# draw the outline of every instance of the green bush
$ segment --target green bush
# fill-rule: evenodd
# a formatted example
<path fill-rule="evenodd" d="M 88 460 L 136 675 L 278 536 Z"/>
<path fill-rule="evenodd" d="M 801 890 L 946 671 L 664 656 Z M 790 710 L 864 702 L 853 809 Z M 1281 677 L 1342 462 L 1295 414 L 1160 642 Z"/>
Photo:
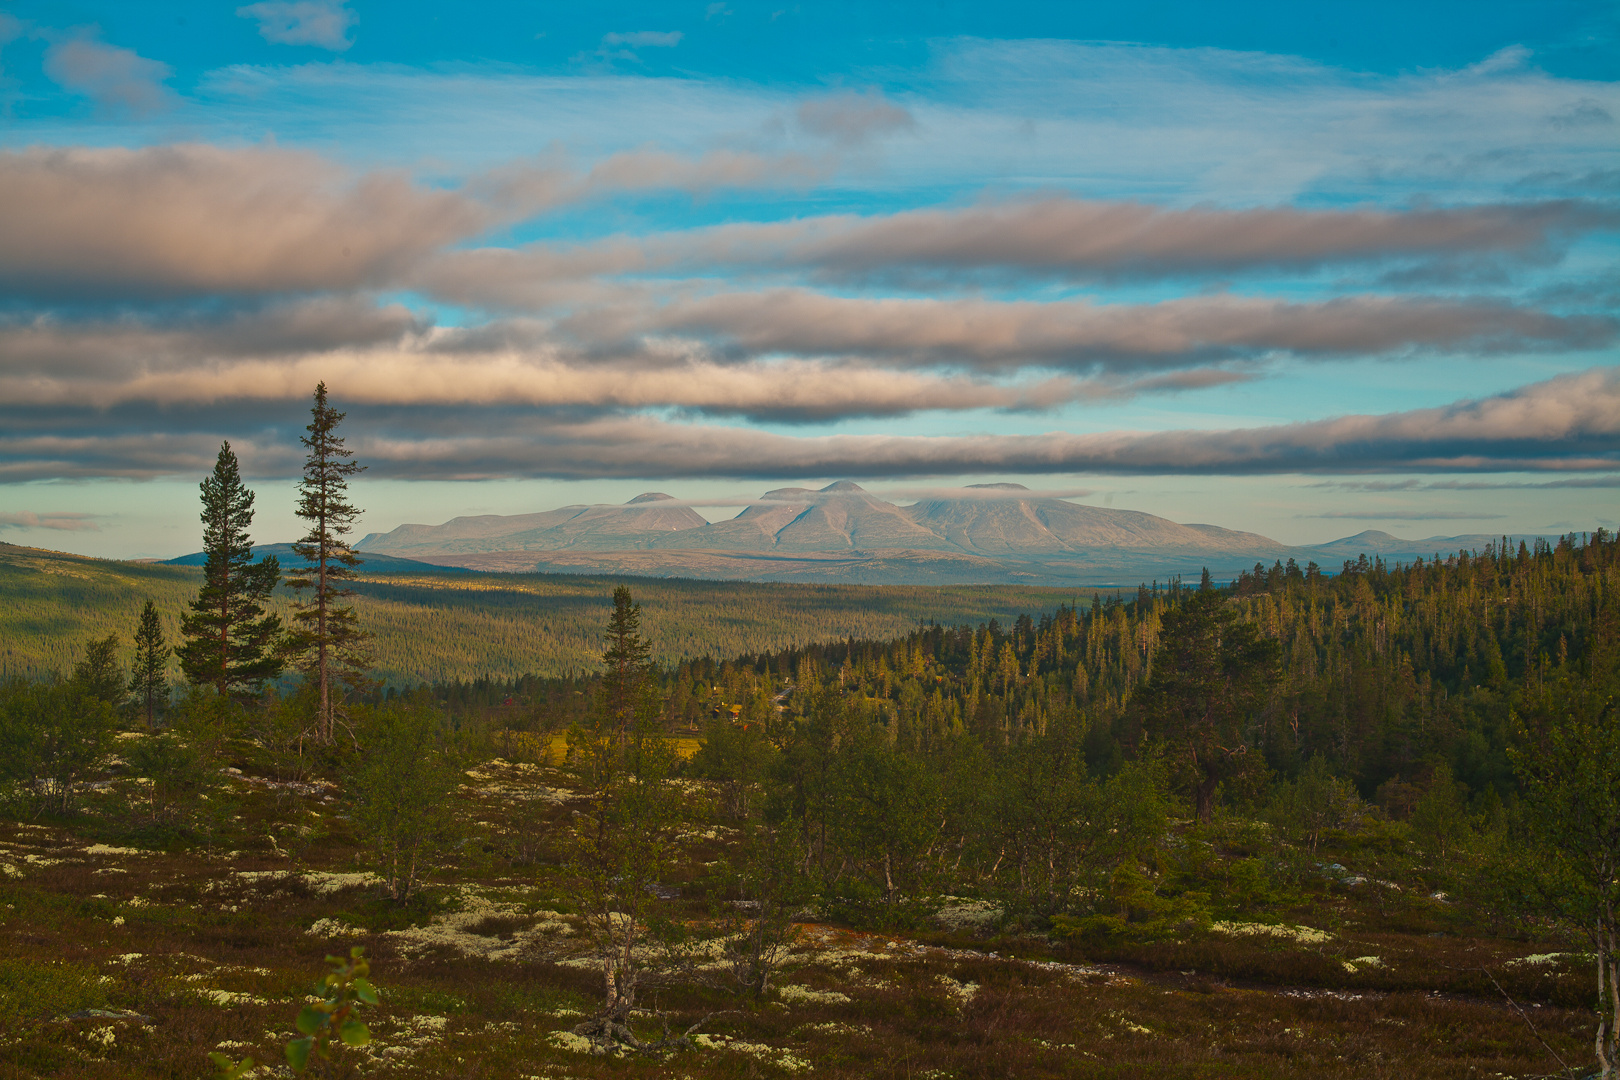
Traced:
<path fill-rule="evenodd" d="M 455 821 L 447 798 L 460 782 L 466 742 L 439 711 L 425 701 L 403 698 L 361 717 L 358 734 L 360 748 L 353 757 L 345 779 L 356 831 L 370 847 L 376 868 L 391 899 L 400 904 L 406 904 L 419 887 L 422 875 L 455 839 Z"/>
<path fill-rule="evenodd" d="M 117 718 L 113 707 L 78 681 L 29 682 L 13 678 L 0 687 L 0 778 L 12 802 L 36 814 L 42 812 L 64 814 L 73 809 L 80 784 L 109 750 Z"/>

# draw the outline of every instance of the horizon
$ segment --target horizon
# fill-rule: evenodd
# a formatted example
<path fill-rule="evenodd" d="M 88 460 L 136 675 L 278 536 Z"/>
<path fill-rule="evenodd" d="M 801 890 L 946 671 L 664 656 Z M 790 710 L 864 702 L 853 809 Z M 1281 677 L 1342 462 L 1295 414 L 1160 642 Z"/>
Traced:
<path fill-rule="evenodd" d="M 1095 506 L 1084 501 L 1084 495 L 1032 490 L 1018 483 L 989 483 L 953 489 L 934 489 L 918 493 L 913 489 L 901 489 L 902 494 L 874 491 L 856 483 L 855 489 L 904 509 L 924 501 L 963 498 L 975 501 L 997 501 L 1021 499 L 1050 499 Z M 1364 528 L 1351 533 L 1336 534 L 1326 539 L 1284 544 L 1305 553 L 1315 548 L 1327 548 L 1366 536 L 1384 536 L 1413 544 L 1444 541 L 1484 540 L 1488 543 L 1500 539 L 1510 543 L 1537 539 L 1554 540 L 1570 535 L 1591 536 L 1593 530 L 1574 530 L 1562 533 L 1473 532 L 1419 536 L 1403 535 L 1382 529 Z M 641 502 L 651 496 L 662 496 L 658 504 L 690 508 L 709 524 L 726 521 L 750 508 L 815 500 L 803 499 L 769 499 L 762 496 L 722 503 L 697 503 L 660 492 L 647 491 L 618 503 L 571 504 L 533 512 L 539 514 L 562 509 L 621 509 Z M 440 522 L 401 522 L 390 530 L 359 532 L 354 541 L 356 553 L 365 554 L 420 562 L 412 557 L 366 549 L 361 545 L 403 527 L 436 527 L 451 524 L 457 517 Z M 166 563 L 203 554 L 200 550 L 132 557 L 104 556 L 35 544 L 28 546 L 65 554 L 122 561 Z M 290 538 L 281 540 L 254 540 L 254 548 L 287 547 L 298 541 Z M 972 488 L 1018 489 L 1005 495 L 966 493 Z M 836 484 L 854 484 L 850 481 L 834 481 L 820 489 L 800 489 L 811 495 L 822 495 Z M 1232 556 L 1210 555 L 1214 561 L 1232 562 Z M 1214 522 L 1178 522 L 1187 525 L 1219 525 Z M 1436 556 L 1456 554 L 1453 549 L 1437 550 Z M 1226 569 L 1217 574 L 1218 580 L 1225 580 Z M 1334 568 L 1323 566 L 1324 573 L 1335 573 Z M 493 515 L 462 515 L 467 518 Z M 711 515 L 704 510 L 724 512 Z M 543 574 L 559 571 L 535 571 Z"/>
<path fill-rule="evenodd" d="M 352 484 L 362 535 L 463 517 L 612 504 L 669 487 L 710 522 L 773 489 L 851 480 L 900 505 L 916 492 L 1015 481 L 1045 495 L 1316 546 L 1375 530 L 1399 537 L 1544 536 L 1620 527 L 1620 153 L 1620 14 L 1607 4 L 1327 4 L 1303 21 L 1278 4 L 1125 10 L 1042 5 L 771 8 L 740 2 L 544 11 L 327 0 L 227 5 L 20 0 L 0 15 L 0 326 L 0 541 L 113 558 L 171 558 L 198 550 L 197 485 L 228 438 L 258 499 L 254 537 L 296 537 L 293 484 L 311 391 L 324 379 L 364 472 Z"/>

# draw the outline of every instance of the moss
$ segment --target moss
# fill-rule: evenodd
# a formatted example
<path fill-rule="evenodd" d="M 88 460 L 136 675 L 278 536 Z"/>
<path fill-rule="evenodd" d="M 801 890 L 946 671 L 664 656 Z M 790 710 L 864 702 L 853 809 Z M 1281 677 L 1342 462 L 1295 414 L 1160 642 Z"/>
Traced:
<path fill-rule="evenodd" d="M 109 1001 L 108 984 L 95 967 L 61 960 L 0 959 L 0 1015 L 32 1020 L 65 1016 L 85 1009 L 105 1008 Z"/>

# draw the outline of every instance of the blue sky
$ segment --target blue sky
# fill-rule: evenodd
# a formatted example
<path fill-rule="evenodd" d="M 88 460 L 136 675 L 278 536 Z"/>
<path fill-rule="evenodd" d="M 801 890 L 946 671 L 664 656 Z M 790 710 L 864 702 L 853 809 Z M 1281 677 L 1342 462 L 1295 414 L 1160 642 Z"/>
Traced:
<path fill-rule="evenodd" d="M 1620 265 L 1620 13 L 1604 3 L 1227 5 L 429 4 L 269 0 L 253 4 L 0 2 L 0 539 L 111 556 L 170 556 L 197 547 L 195 485 L 228 437 L 259 492 L 258 536 L 290 538 L 298 435 L 315 380 L 326 380 L 367 471 L 355 489 L 370 529 L 667 491 L 725 514 L 768 487 L 852 478 L 894 497 L 989 479 L 1309 543 L 1377 527 L 1406 536 L 1578 530 L 1620 524 Z"/>

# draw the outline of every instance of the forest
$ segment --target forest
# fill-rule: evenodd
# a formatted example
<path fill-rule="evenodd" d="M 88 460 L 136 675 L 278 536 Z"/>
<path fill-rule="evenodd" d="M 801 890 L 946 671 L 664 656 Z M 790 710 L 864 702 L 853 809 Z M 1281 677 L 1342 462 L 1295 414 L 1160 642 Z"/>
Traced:
<path fill-rule="evenodd" d="M 0 1005 L 23 1020 L 0 1063 L 0 1076 L 212 1076 L 197 1047 L 215 1050 L 217 1075 L 246 1075 L 255 1062 L 332 1075 L 787 1076 L 1609 1076 L 1615 1066 L 1615 936 L 1620 871 L 1620 540 L 1603 531 L 1530 546 L 1495 546 L 1406 565 L 1258 566 L 1229 585 L 1172 583 L 1003 612 L 988 593 L 960 590 L 934 603 L 981 606 L 954 618 L 876 613 L 873 633 L 789 634 L 737 650 L 670 647 L 709 633 L 683 582 L 535 583 L 578 598 L 588 666 L 356 682 L 333 740 L 311 738 L 307 681 L 225 696 L 195 686 L 143 712 L 117 653 L 94 646 L 58 677 L 12 678 L 0 702 L 9 824 L 0 841 L 0 927 L 18 947 L 0 966 Z M 736 587 L 717 606 L 797 594 Z M 322 996 L 297 1004 L 329 951 Z"/>
<path fill-rule="evenodd" d="M 558 676 L 595 670 L 600 654 L 600 628 L 611 606 L 611 590 L 625 578 L 528 574 L 371 574 L 362 561 L 352 581 L 353 603 L 371 635 L 374 675 L 391 686 L 480 677 Z M 883 638 L 902 634 L 922 622 L 1010 621 L 1023 611 L 1046 612 L 1076 601 L 1075 590 L 1031 586 L 950 586 L 936 587 L 778 584 L 641 579 L 636 592 L 661 614 L 648 631 L 658 663 L 779 648 L 835 637 Z M 170 641 L 178 635 L 180 614 L 204 580 L 201 568 L 94 559 L 0 543 L 0 674 L 39 678 L 72 668 L 87 641 L 118 634 L 122 662 L 128 662 L 131 633 L 146 600 L 154 601 Z M 266 609 L 285 619 L 291 614 L 294 593 L 282 585 L 267 599 Z"/>

